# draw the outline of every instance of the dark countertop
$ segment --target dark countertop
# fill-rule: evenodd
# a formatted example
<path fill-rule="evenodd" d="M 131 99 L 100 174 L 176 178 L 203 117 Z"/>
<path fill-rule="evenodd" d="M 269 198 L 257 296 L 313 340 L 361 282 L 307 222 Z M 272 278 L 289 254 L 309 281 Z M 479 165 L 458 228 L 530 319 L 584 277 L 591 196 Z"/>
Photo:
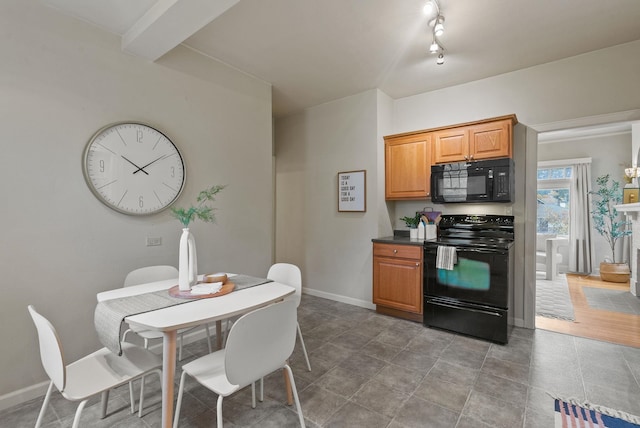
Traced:
<path fill-rule="evenodd" d="M 412 239 L 407 236 L 388 236 L 390 237 L 373 238 L 371 242 L 378 243 L 397 244 L 418 246 L 422 247 L 424 244 L 424 239 L 420 240 L 416 239 Z"/>

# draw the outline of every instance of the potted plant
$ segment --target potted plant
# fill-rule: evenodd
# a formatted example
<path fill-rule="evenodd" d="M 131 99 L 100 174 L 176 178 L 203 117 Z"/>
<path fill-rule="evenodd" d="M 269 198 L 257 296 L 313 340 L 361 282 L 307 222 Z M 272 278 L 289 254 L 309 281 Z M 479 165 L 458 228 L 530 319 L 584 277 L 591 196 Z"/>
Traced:
<path fill-rule="evenodd" d="M 410 228 L 410 238 L 415 239 L 419 238 L 418 237 L 418 232 L 417 227 L 420 220 L 420 217 L 418 213 L 413 217 L 406 216 L 399 219 L 402 221 L 404 221 L 406 226 Z"/>
<path fill-rule="evenodd" d="M 596 231 L 605 238 L 611 249 L 611 259 L 605 258 L 605 261 L 600 263 L 600 275 L 602 280 L 612 282 L 625 282 L 629 280 L 630 273 L 628 263 L 616 263 L 616 242 L 622 237 L 631 235 L 632 231 L 628 227 L 628 222 L 622 220 L 615 206 L 622 204 L 622 193 L 619 182 L 610 179 L 609 173 L 597 178 L 596 181 L 598 189 L 588 192 L 594 196 L 592 202 L 593 209 L 591 212 Z"/>
<path fill-rule="evenodd" d="M 399 219 L 403 221 L 404 221 L 406 226 L 410 228 L 416 228 L 418 225 L 420 219 L 419 215 L 417 215 L 413 217 L 406 216 Z"/>
<path fill-rule="evenodd" d="M 183 232 L 180 239 L 179 250 L 179 272 L 178 285 L 180 291 L 189 291 L 191 286 L 197 284 L 197 256 L 194 237 L 189 230 L 189 224 L 197 218 L 205 222 L 215 223 L 214 209 L 209 203 L 215 201 L 215 196 L 226 186 L 222 185 L 215 185 L 200 192 L 197 197 L 195 206 L 191 205 L 189 208 L 171 207 L 171 212 L 172 216 L 179 220 L 183 227 Z"/>

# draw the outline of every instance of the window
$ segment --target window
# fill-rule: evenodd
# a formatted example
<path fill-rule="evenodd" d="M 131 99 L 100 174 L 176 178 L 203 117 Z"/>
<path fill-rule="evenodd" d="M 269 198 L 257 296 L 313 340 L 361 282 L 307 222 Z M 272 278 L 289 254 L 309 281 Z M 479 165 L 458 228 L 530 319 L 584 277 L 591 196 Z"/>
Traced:
<path fill-rule="evenodd" d="M 542 234 L 554 234 L 560 236 L 569 236 L 570 210 L 570 199 L 571 179 L 573 170 L 571 166 L 555 166 L 553 167 L 542 167 L 537 169 L 537 199 L 538 203 L 537 216 L 537 233 Z"/>

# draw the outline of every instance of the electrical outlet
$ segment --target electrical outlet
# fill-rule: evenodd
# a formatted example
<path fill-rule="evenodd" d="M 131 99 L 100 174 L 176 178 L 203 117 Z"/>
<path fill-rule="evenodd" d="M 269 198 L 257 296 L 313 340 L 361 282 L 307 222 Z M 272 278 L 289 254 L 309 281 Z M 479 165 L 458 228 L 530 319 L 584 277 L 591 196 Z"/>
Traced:
<path fill-rule="evenodd" d="M 162 245 L 162 238 L 160 237 L 147 237 L 146 240 L 146 246 L 158 246 Z"/>

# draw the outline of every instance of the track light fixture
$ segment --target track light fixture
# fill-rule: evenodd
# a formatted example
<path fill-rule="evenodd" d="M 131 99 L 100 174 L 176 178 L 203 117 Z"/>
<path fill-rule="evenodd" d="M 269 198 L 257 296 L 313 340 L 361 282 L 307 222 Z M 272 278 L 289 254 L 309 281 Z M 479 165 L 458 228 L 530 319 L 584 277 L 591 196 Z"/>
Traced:
<path fill-rule="evenodd" d="M 437 36 L 441 36 L 444 32 L 444 16 L 440 15 L 438 15 L 435 22 L 434 27 L 434 34 Z"/>
<path fill-rule="evenodd" d="M 424 13 L 431 18 L 429 22 L 429 26 L 432 30 L 432 42 L 429 48 L 429 52 L 433 54 L 438 54 L 436 64 L 440 65 L 444 64 L 444 48 L 437 38 L 444 34 L 444 24 L 445 18 L 442 14 L 437 0 L 427 0 L 423 10 Z"/>
<path fill-rule="evenodd" d="M 430 46 L 429 51 L 431 53 L 437 53 L 441 50 L 442 50 L 441 46 L 437 43 L 435 38 Z"/>
<path fill-rule="evenodd" d="M 440 13 L 439 4 L 438 6 L 437 0 L 427 0 L 423 9 L 423 12 L 425 15 L 430 17 L 435 15 L 439 15 Z"/>

